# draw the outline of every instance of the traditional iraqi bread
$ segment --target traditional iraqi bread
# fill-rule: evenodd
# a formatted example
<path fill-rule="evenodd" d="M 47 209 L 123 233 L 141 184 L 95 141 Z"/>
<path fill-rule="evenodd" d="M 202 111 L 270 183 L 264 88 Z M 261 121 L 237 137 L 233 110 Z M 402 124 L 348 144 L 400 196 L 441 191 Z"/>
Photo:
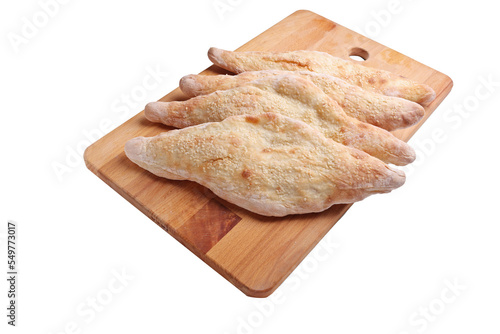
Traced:
<path fill-rule="evenodd" d="M 125 146 L 125 153 L 137 165 L 159 176 L 177 180 L 192 180 L 210 189 L 221 198 L 258 214 L 270 216 L 279 216 L 322 211 L 337 203 L 352 203 L 373 194 L 390 192 L 404 183 L 405 177 L 402 171 L 394 170 L 379 160 L 361 151 L 345 146 L 325 137 L 321 132 L 303 122 L 277 114 L 265 113 L 251 116 L 245 115 L 228 117 L 221 122 L 207 123 L 178 130 L 172 130 L 150 138 L 140 137 L 129 140 Z"/>
<path fill-rule="evenodd" d="M 326 94 L 340 105 L 346 114 L 359 120 L 380 127 L 389 131 L 408 127 L 418 122 L 424 115 L 424 108 L 417 103 L 404 99 L 380 94 L 364 89 L 333 76 L 327 74 L 308 71 L 297 71 L 293 73 L 312 81 L 315 85 L 322 89 Z M 288 71 L 270 70 L 244 72 L 238 75 L 186 75 L 180 81 L 179 88 L 189 97 L 209 94 L 219 90 L 225 90 L 244 85 L 249 82 L 267 77 L 282 75 Z"/>
<path fill-rule="evenodd" d="M 233 52 L 210 47 L 208 54 L 211 61 L 218 66 L 234 73 L 240 73 L 248 71 L 271 70 L 302 71 L 310 71 L 332 75 L 364 89 L 390 96 L 399 97 L 425 105 L 431 102 L 436 96 L 432 88 L 424 84 L 417 83 L 401 76 L 383 70 L 368 67 L 336 57 L 324 52 L 302 50 L 278 53 L 274 52 Z"/>

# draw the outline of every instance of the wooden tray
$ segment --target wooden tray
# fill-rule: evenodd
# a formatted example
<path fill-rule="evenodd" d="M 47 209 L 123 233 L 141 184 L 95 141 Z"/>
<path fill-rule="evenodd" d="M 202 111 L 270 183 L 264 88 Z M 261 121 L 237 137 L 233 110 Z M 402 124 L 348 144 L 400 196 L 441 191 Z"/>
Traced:
<path fill-rule="evenodd" d="M 251 213 L 222 200 L 205 188 L 193 182 L 169 180 L 157 177 L 137 166 L 127 159 L 123 150 L 126 141 L 136 136 L 153 136 L 172 128 L 148 122 L 141 112 L 89 147 L 85 153 L 85 161 L 88 168 L 116 191 L 248 296 L 265 297 L 271 294 L 286 278 L 348 209 L 351 205 L 337 205 L 322 213 L 290 216 L 282 218 L 268 218 Z M 419 82 L 428 84 L 436 91 L 437 97 L 426 109 L 426 115 L 420 123 L 410 128 L 394 132 L 400 139 L 408 140 L 443 100 L 452 88 L 452 80 L 447 76 L 395 51 L 309 11 L 297 11 L 241 47 L 237 51 L 272 51 L 311 50 L 323 51 L 345 59 L 354 54 L 365 57 L 364 65 L 391 71 Z M 186 100 L 186 96 L 177 88 L 160 101 Z M 226 72 L 213 66 L 201 73 L 206 74 L 218 74 Z"/>

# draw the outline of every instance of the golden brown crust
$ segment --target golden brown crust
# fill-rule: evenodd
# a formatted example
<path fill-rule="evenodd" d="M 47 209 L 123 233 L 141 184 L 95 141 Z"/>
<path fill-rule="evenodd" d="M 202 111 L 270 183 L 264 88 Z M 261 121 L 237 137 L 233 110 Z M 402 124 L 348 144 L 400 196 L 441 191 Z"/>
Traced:
<path fill-rule="evenodd" d="M 388 96 L 369 91 L 348 83 L 331 75 L 307 71 L 297 71 L 293 73 L 312 81 L 315 85 L 322 89 L 326 94 L 340 105 L 346 114 L 359 120 L 380 127 L 389 131 L 408 127 L 418 122 L 424 115 L 424 108 L 415 102 L 396 97 Z M 252 81 L 268 77 L 283 75 L 290 72 L 277 70 L 265 70 L 244 72 L 235 76 L 229 75 L 186 75 L 180 81 L 179 87 L 189 97 L 209 94 L 219 90 L 225 90 L 244 85 Z"/>
<path fill-rule="evenodd" d="M 248 71 L 270 70 L 303 71 L 310 71 L 332 75 L 362 88 L 386 95 L 404 98 L 425 105 L 435 99 L 435 93 L 429 85 L 420 84 L 403 77 L 387 71 L 366 67 L 362 65 L 347 61 L 324 52 L 312 51 L 295 51 L 278 53 L 270 52 L 232 52 L 210 47 L 208 54 L 211 61 L 218 66 L 235 73 L 240 73 Z"/>
<path fill-rule="evenodd" d="M 411 147 L 387 131 L 372 125 L 364 123 L 346 115 L 337 103 L 330 98 L 310 81 L 289 72 L 289 74 L 267 77 L 247 83 L 246 85 L 197 97 L 181 102 L 154 102 L 147 105 L 145 111 L 146 118 L 151 121 L 181 128 L 202 123 L 221 121 L 230 116 L 246 114 L 251 115 L 256 115 L 268 112 L 274 112 L 303 121 L 323 132 L 325 136 L 338 142 L 361 150 L 388 163 L 403 165 L 410 163 L 415 159 L 415 153 Z"/>
<path fill-rule="evenodd" d="M 337 203 L 351 203 L 362 199 L 372 194 L 388 192 L 402 185 L 405 179 L 403 172 L 392 169 L 377 159 L 367 154 L 332 141 L 306 123 L 277 114 L 266 113 L 252 116 L 243 115 L 230 117 L 221 122 L 203 124 L 179 130 L 173 130 L 151 138 L 137 137 L 126 143 L 125 152 L 133 162 L 159 176 L 177 179 L 188 179 L 202 184 L 224 199 L 258 214 L 274 216 L 322 211 Z"/>

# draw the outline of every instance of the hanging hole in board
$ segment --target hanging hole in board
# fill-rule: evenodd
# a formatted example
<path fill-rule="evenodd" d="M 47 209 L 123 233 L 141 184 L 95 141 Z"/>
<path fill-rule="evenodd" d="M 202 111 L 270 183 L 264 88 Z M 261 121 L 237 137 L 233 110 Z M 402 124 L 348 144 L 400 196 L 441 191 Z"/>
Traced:
<path fill-rule="evenodd" d="M 368 59 L 369 57 L 369 53 L 364 49 L 357 47 L 353 48 L 352 48 L 349 54 L 349 57 L 354 60 L 359 61 L 364 61 Z"/>

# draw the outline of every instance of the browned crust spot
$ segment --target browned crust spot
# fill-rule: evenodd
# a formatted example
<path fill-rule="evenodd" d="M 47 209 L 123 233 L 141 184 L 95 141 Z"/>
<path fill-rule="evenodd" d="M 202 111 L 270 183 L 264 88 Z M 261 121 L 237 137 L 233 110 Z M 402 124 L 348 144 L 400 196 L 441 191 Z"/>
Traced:
<path fill-rule="evenodd" d="M 252 175 L 252 171 L 248 169 L 244 169 L 246 170 L 243 170 L 242 174 L 241 174 L 243 178 L 247 179 Z"/>
<path fill-rule="evenodd" d="M 246 116 L 245 119 L 246 122 L 254 124 L 258 124 L 259 122 L 259 118 L 255 116 Z"/>

